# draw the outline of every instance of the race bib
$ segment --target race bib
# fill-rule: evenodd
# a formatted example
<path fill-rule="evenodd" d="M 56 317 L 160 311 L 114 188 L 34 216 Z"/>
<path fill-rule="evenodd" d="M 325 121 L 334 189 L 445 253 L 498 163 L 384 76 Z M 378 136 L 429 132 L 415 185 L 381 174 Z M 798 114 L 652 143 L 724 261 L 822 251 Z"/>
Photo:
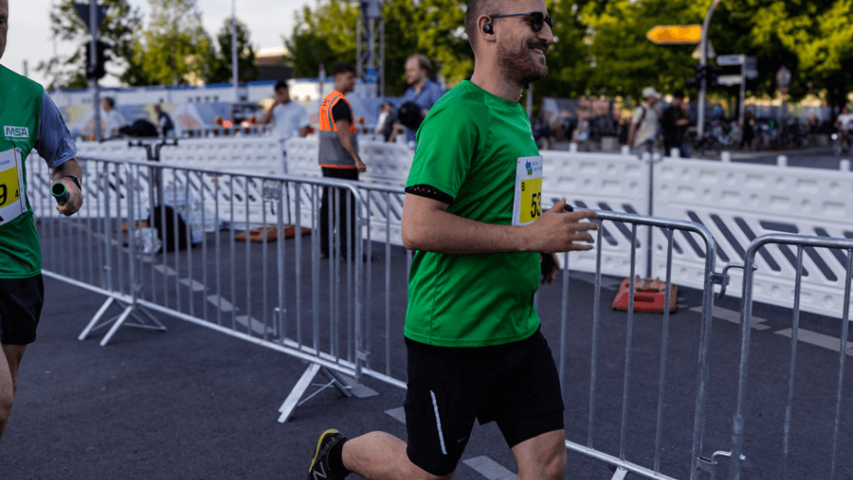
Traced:
<path fill-rule="evenodd" d="M 533 156 L 531 157 L 519 157 L 517 163 L 512 225 L 526 225 L 538 219 L 542 215 L 541 199 L 543 168 L 543 156 Z"/>
<path fill-rule="evenodd" d="M 23 162 L 20 154 L 20 150 L 17 148 L 0 153 L 0 226 L 8 223 L 27 211 L 26 203 L 24 199 Z"/>

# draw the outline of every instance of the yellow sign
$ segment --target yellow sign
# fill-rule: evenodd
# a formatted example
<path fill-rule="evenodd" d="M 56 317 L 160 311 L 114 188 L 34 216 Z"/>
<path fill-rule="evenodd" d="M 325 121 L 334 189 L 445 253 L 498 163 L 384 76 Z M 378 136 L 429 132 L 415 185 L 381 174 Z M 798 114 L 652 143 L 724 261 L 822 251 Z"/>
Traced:
<path fill-rule="evenodd" d="M 657 26 L 650 30 L 646 35 L 649 40 L 657 44 L 695 44 L 701 42 L 702 27 L 699 25 L 691 25 L 687 26 Z"/>

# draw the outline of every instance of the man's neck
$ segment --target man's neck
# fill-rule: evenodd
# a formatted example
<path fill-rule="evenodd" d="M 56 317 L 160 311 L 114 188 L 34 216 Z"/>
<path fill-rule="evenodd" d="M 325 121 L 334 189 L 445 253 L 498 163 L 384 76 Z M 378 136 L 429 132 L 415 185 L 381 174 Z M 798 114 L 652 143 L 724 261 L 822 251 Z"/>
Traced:
<path fill-rule="evenodd" d="M 497 66 L 491 65 L 482 65 L 475 62 L 475 69 L 470 81 L 484 90 L 509 102 L 518 103 L 523 92 L 523 87 L 519 84 L 506 78 L 503 72 Z"/>
<path fill-rule="evenodd" d="M 426 78 L 419 79 L 415 84 L 411 85 L 415 92 L 419 94 L 422 90 L 427 80 Z"/>

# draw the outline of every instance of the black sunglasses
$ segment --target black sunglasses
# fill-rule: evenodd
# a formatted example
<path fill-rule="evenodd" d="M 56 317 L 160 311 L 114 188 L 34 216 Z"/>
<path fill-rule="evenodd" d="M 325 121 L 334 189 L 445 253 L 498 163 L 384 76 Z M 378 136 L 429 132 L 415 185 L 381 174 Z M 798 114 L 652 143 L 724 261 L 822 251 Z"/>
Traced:
<path fill-rule="evenodd" d="M 489 15 L 493 19 L 497 18 L 516 17 L 522 16 L 530 18 L 530 26 L 534 32 L 540 32 L 546 23 L 553 30 L 552 20 L 550 16 L 545 16 L 542 12 L 528 12 L 526 13 L 498 15 Z"/>

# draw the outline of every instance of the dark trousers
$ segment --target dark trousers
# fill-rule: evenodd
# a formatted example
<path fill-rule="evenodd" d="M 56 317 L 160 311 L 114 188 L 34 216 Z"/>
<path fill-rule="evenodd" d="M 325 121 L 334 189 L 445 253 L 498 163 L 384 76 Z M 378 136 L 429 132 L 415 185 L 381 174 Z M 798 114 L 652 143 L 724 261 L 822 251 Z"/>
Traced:
<path fill-rule="evenodd" d="M 340 234 L 340 249 L 341 255 L 346 255 L 348 245 L 354 244 L 354 234 L 356 223 L 356 209 L 355 200 L 347 189 L 338 189 L 339 205 L 338 214 L 332 217 L 332 228 L 336 228 L 336 221 Z M 320 248 L 324 256 L 328 256 L 330 252 L 329 212 L 334 210 L 335 195 L 332 187 L 323 187 L 322 204 L 320 211 Z M 322 167 L 323 177 L 347 180 L 358 181 L 359 177 L 358 171 L 354 168 L 350 169 L 330 168 Z M 347 223 L 349 217 L 353 230 L 348 232 Z M 347 216 L 347 198 L 350 199 L 349 215 Z"/>

